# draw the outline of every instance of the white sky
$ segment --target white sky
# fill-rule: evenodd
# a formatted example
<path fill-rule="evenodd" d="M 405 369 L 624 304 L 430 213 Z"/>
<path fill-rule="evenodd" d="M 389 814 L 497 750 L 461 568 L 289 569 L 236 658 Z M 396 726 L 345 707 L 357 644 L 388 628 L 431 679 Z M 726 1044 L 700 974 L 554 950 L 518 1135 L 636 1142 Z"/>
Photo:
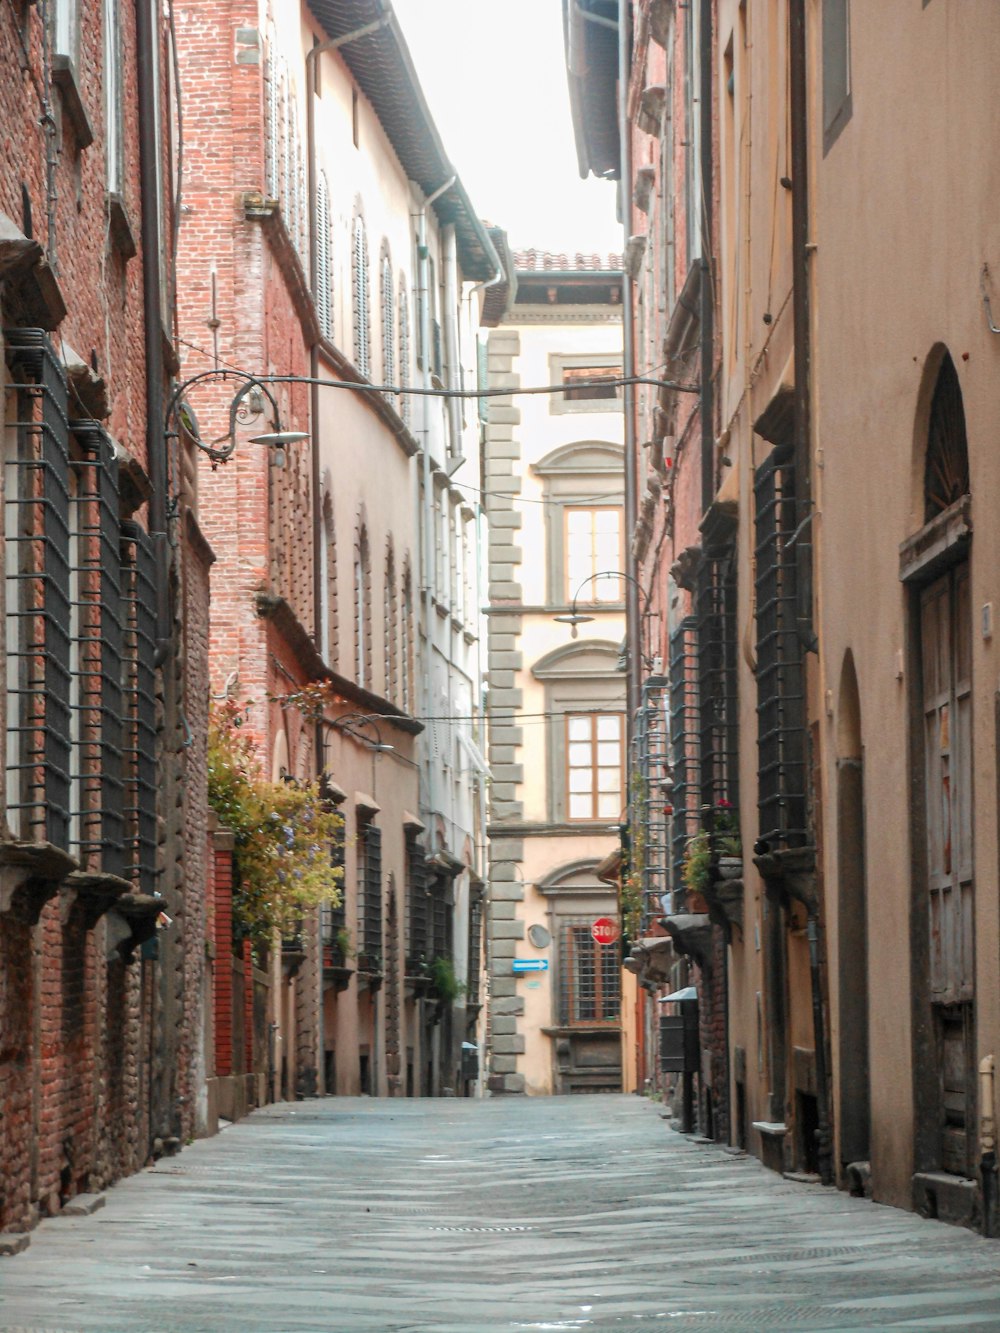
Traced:
<path fill-rule="evenodd" d="M 445 148 L 480 216 L 506 230 L 512 247 L 606 253 L 622 251 L 622 230 L 615 218 L 615 185 L 607 181 L 580 180 L 571 123 L 563 49 L 562 0 L 392 0 Z"/>

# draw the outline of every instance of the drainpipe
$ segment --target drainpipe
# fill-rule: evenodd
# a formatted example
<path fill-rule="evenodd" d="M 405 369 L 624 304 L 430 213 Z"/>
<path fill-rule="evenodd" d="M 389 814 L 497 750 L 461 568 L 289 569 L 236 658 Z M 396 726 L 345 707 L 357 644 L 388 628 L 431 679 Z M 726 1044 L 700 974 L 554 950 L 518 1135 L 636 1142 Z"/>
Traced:
<path fill-rule="evenodd" d="M 983 1200 L 983 1235 L 994 1238 L 998 1233 L 998 1214 L 1000 1202 L 998 1195 L 998 1169 L 996 1153 L 995 1086 L 995 1060 L 993 1055 L 988 1055 L 981 1060 L 979 1067 L 980 1095 L 980 1169 Z"/>
<path fill-rule="evenodd" d="M 807 905 L 807 934 L 809 949 L 816 1079 L 818 1128 L 817 1132 L 819 1171 L 822 1185 L 833 1184 L 833 1137 L 827 1076 L 826 1039 L 822 989 L 821 960 L 822 955 L 818 904 L 813 902 Z"/>
<path fill-rule="evenodd" d="M 421 516 L 423 557 L 422 613 L 425 645 L 422 699 L 422 712 L 425 717 L 432 717 L 433 601 L 435 536 L 433 490 L 430 453 L 432 397 L 424 393 L 422 397 L 421 425 L 422 443 L 421 468 L 423 488 L 423 499 Z M 417 246 L 420 317 L 420 341 L 423 388 L 431 388 L 431 364 L 429 265 L 429 251 L 427 241 L 427 209 L 456 183 L 457 177 L 454 173 L 424 200 L 417 212 Z M 435 851 L 436 839 L 433 818 L 436 808 L 436 775 L 432 755 L 428 747 L 427 760 L 426 796 L 428 815 L 428 852 Z"/>
<path fill-rule="evenodd" d="M 807 650 L 816 651 L 812 611 L 812 541 L 807 535 L 811 507 L 811 324 L 809 257 L 807 59 L 805 0 L 789 0 L 790 133 L 792 186 L 793 347 L 795 372 L 794 401 L 794 435 L 795 507 L 799 540 L 795 542 L 797 613 L 799 637 Z M 826 1061 L 826 1026 L 821 970 L 822 956 L 819 900 L 812 900 L 807 906 L 817 1091 L 819 1161 L 822 1184 L 833 1183 L 833 1131 Z"/>
<path fill-rule="evenodd" d="M 144 320 L 145 398 L 147 467 L 151 491 L 148 507 L 149 532 L 154 545 L 156 574 L 156 630 L 158 666 L 165 660 L 170 644 L 170 621 L 168 597 L 167 480 L 163 385 L 164 371 L 160 265 L 161 248 L 159 229 L 157 105 L 158 90 L 155 83 L 157 37 L 151 0 L 136 0 L 137 92 L 139 119 L 139 143 L 142 273 Z"/>
<path fill-rule="evenodd" d="M 635 391 L 630 381 L 635 374 L 633 293 L 631 279 L 626 271 L 622 277 L 623 369 L 626 382 L 623 388 L 625 548 L 627 567 L 632 561 L 632 547 L 637 510 L 637 481 Z M 618 107 L 620 143 L 620 203 L 624 234 L 623 249 L 627 249 L 631 228 L 632 149 L 628 105 L 628 95 L 630 72 L 630 0 L 619 0 L 617 25 L 619 36 Z M 631 744 L 641 687 L 641 624 L 637 581 L 625 580 L 627 664 L 627 746 Z"/>
<path fill-rule="evenodd" d="M 817 651 L 813 626 L 812 593 L 812 541 L 807 522 L 812 510 L 811 483 L 811 331 L 808 158 L 807 63 L 805 0 L 789 0 L 790 137 L 792 184 L 793 345 L 795 376 L 793 407 L 794 421 L 795 514 L 797 531 L 801 534 L 795 545 L 797 576 L 797 615 L 799 635 L 807 651 Z"/>
<path fill-rule="evenodd" d="M 700 383 L 701 451 L 701 507 L 704 514 L 713 502 L 715 493 L 713 376 L 714 370 L 714 313 L 712 273 L 713 222 L 712 65 L 712 16 L 713 0 L 701 0 L 699 17 L 700 29 L 699 109 L 700 151 L 699 169 L 701 201 L 700 319 L 701 327 Z M 689 21 L 695 21 L 689 9 Z"/>
<path fill-rule="evenodd" d="M 455 228 L 450 225 L 444 229 L 443 242 L 443 262 L 445 295 L 444 328 L 446 367 L 446 387 L 453 390 L 461 387 L 458 376 L 458 332 L 456 327 L 458 304 L 457 251 Z M 462 425 L 462 404 L 458 398 L 448 398 L 447 403 L 449 421 L 450 447 L 449 476 L 463 460 L 461 439 Z"/>

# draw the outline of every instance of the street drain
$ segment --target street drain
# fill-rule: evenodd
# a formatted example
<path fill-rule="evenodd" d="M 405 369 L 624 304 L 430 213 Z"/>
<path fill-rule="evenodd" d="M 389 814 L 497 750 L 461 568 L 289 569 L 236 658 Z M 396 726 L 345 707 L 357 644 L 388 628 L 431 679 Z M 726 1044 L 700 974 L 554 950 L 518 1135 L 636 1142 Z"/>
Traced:
<path fill-rule="evenodd" d="M 433 1226 L 428 1229 L 437 1232 L 460 1233 L 496 1233 L 525 1232 L 536 1229 L 528 1225 L 476 1226 Z"/>

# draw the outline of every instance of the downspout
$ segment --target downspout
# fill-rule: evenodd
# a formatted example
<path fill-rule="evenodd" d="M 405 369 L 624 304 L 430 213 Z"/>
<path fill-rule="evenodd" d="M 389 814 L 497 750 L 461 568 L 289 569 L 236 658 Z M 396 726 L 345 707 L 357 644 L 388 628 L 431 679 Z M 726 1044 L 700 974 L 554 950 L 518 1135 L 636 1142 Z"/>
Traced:
<path fill-rule="evenodd" d="M 421 427 L 422 441 L 421 466 L 423 497 L 421 518 L 423 542 L 422 614 L 425 645 L 421 712 L 426 719 L 432 716 L 433 599 L 435 531 L 430 449 L 432 398 L 428 395 L 422 395 Z M 417 246 L 420 317 L 420 343 L 422 384 L 424 388 L 431 388 L 430 334 L 429 251 L 427 241 L 427 209 L 456 183 L 457 176 L 453 174 L 424 200 L 417 213 Z M 431 749 L 427 749 L 426 795 L 428 816 L 428 853 L 435 850 L 436 835 L 433 824 L 433 817 L 436 810 L 436 777 Z"/>
<path fill-rule="evenodd" d="M 811 325 L 808 170 L 807 58 L 805 0 L 789 0 L 790 137 L 792 184 L 793 345 L 795 376 L 793 405 L 794 423 L 795 513 L 797 531 L 801 534 L 795 544 L 797 579 L 797 614 L 799 635 L 807 651 L 817 650 L 813 627 L 812 592 L 812 541 L 808 523 L 812 508 L 811 483 Z"/>
<path fill-rule="evenodd" d="M 158 179 L 157 92 L 153 74 L 158 67 L 155 44 L 157 37 L 150 0 L 136 0 L 137 92 L 139 119 L 139 153 L 145 382 L 146 440 L 147 467 L 151 491 L 148 507 L 148 523 L 155 556 L 157 665 L 162 665 L 170 647 L 170 617 L 168 597 L 169 549 L 167 539 L 167 475 L 163 383 L 164 374 L 162 305 L 161 301 Z"/>
<path fill-rule="evenodd" d="M 793 347 L 795 372 L 794 401 L 794 449 L 796 531 L 806 535 L 811 508 L 811 319 L 809 259 L 807 56 L 805 0 L 789 0 L 790 137 L 792 180 Z M 833 1182 L 833 1133 L 826 1053 L 826 1022 L 822 984 L 822 944 L 819 900 L 815 899 L 808 905 L 808 931 L 816 1071 L 819 1169 L 824 1186 Z M 812 609 L 812 537 L 797 540 L 795 546 L 798 629 L 805 650 L 816 651 Z"/>
<path fill-rule="evenodd" d="M 701 0 L 699 16 L 699 95 L 700 141 L 699 179 L 701 199 L 700 318 L 701 330 L 700 375 L 701 461 L 701 507 L 704 515 L 714 500 L 715 490 L 714 454 L 715 450 L 713 381 L 714 367 L 714 297 L 712 275 L 713 215 L 712 70 L 712 18 L 713 0 Z"/>
<path fill-rule="evenodd" d="M 444 229 L 443 246 L 445 301 L 446 306 L 444 323 L 445 353 L 447 365 L 447 378 L 446 387 L 453 390 L 461 387 L 457 377 L 458 357 L 458 339 L 456 326 L 458 307 L 457 250 L 455 229 L 452 224 Z M 452 475 L 462 461 L 461 436 L 462 426 L 461 421 L 462 405 L 460 400 L 454 397 L 447 400 L 450 440 L 448 473 Z"/>
<path fill-rule="evenodd" d="M 391 21 L 391 12 L 371 23 L 338 38 L 315 44 L 305 55 L 306 95 L 307 173 L 310 289 L 314 299 L 318 284 L 316 214 L 317 173 L 315 133 L 316 66 L 321 53 L 335 50 L 379 30 Z M 320 451 L 320 431 L 319 354 L 315 343 L 310 349 L 310 411 L 313 562 L 314 640 L 319 651 L 323 642 L 322 610 L 324 601 L 321 585 L 326 575 L 325 564 L 316 557 L 322 546 L 322 521 Z M 325 764 L 325 739 L 322 721 L 317 721 L 315 729 L 315 746 L 317 777 L 321 775 Z M 322 995 L 320 995 L 319 1014 L 319 1050 L 325 1050 L 325 1038 Z M 321 1066 L 320 1077 L 326 1077 Z"/>
<path fill-rule="evenodd" d="M 623 387 L 624 435 L 624 492 L 626 561 L 630 566 L 637 509 L 637 480 L 635 394 L 634 386 L 628 382 L 635 375 L 634 318 L 632 282 L 626 270 L 622 276 L 623 367 L 626 383 Z M 619 36 L 618 105 L 620 144 L 620 204 L 626 250 L 630 236 L 632 211 L 631 200 L 632 166 L 631 129 L 628 114 L 628 93 L 630 73 L 630 0 L 619 0 L 617 25 Z M 626 747 L 631 744 L 640 693 L 642 652 L 638 583 L 633 580 L 625 580 L 627 664 L 626 687 L 627 722 Z"/>

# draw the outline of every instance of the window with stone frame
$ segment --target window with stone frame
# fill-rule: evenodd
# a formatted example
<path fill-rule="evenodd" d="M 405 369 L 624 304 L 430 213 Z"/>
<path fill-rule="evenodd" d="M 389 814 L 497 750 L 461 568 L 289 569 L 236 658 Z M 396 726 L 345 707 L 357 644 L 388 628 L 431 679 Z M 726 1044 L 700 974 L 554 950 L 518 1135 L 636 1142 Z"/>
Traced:
<path fill-rule="evenodd" d="M 405 275 L 400 275 L 397 308 L 399 383 L 403 390 L 409 389 L 411 382 L 411 336 L 409 318 L 409 303 Z M 412 403 L 410 394 L 403 392 L 398 401 L 398 408 L 404 422 L 409 426 L 412 418 Z"/>
<path fill-rule="evenodd" d="M 396 573 L 393 545 L 389 540 L 386 556 L 383 601 L 383 651 L 384 693 L 386 698 L 396 702 L 399 693 L 398 642 L 398 611 Z"/>
<path fill-rule="evenodd" d="M 357 813 L 356 852 L 356 946 L 358 971 L 372 975 L 382 974 L 384 965 L 384 910 L 382 884 L 382 852 L 381 829 L 374 821 L 372 812 L 360 809 Z"/>
<path fill-rule="evenodd" d="M 624 563 L 623 531 L 624 510 L 619 506 L 589 506 L 567 505 L 564 510 L 565 520 L 564 540 L 567 600 L 575 599 L 581 604 L 621 603 L 624 595 L 622 581 L 618 574 Z"/>
<path fill-rule="evenodd" d="M 360 213 L 356 213 L 353 226 L 352 265 L 352 293 L 354 356 L 356 368 L 364 378 L 371 379 L 371 323 L 369 257 L 368 243 L 364 220 Z"/>
<path fill-rule="evenodd" d="M 400 620 L 400 655 L 401 689 L 400 703 L 405 712 L 412 713 L 414 704 L 414 663 L 413 659 L 414 643 L 414 615 L 412 573 L 408 559 L 404 564 L 402 584 L 402 610 Z"/>
<path fill-rule="evenodd" d="M 564 392 L 549 395 L 549 409 L 551 414 L 581 413 L 619 413 L 622 389 L 616 384 L 622 373 L 622 354 L 618 352 L 603 353 L 596 351 L 592 353 L 552 354 L 549 359 L 550 384 L 564 386 Z"/>
<path fill-rule="evenodd" d="M 566 813 L 569 821 L 614 820 L 619 818 L 624 799 L 624 715 L 620 713 L 569 713 L 565 716 L 566 792 Z"/>
<path fill-rule="evenodd" d="M 591 932 L 592 918 L 561 921 L 559 985 L 560 1026 L 575 1026 L 614 1025 L 619 1021 L 621 1008 L 620 959 L 615 946 L 602 946 L 595 941 Z"/>
<path fill-rule="evenodd" d="M 396 318 L 392 266 L 387 242 L 383 241 L 380 260 L 381 349 L 382 355 L 382 382 L 386 384 L 394 384 L 396 376 Z"/>
<path fill-rule="evenodd" d="M 316 254 L 314 295 L 317 318 L 322 335 L 328 340 L 333 338 L 333 293 L 332 240 L 329 187 L 325 171 L 320 171 L 317 182 L 315 213 Z"/>
<path fill-rule="evenodd" d="M 531 467 L 534 474 L 542 480 L 546 531 L 546 594 L 549 606 L 568 606 L 575 594 L 580 604 L 596 604 L 610 608 L 623 605 L 624 588 L 620 577 L 597 578 L 591 576 L 620 573 L 623 569 L 624 449 L 617 442 L 598 440 L 582 440 L 558 447 Z"/>
<path fill-rule="evenodd" d="M 323 500 L 320 534 L 320 631 L 321 635 L 320 652 L 327 665 L 335 665 L 338 657 L 338 610 L 336 533 L 332 495 L 327 491 Z"/>
<path fill-rule="evenodd" d="M 544 685 L 547 747 L 546 765 L 548 821 L 556 824 L 613 823 L 619 819 L 625 802 L 624 754 L 625 750 L 625 682 L 618 668 L 619 644 L 601 639 L 568 643 L 548 654 L 532 667 L 532 676 Z"/>
<path fill-rule="evenodd" d="M 366 526 L 362 523 L 359 527 L 355 543 L 354 560 L 354 631 L 355 645 L 354 666 L 356 683 L 364 688 L 371 688 L 372 656 L 371 582 L 369 541 Z"/>

